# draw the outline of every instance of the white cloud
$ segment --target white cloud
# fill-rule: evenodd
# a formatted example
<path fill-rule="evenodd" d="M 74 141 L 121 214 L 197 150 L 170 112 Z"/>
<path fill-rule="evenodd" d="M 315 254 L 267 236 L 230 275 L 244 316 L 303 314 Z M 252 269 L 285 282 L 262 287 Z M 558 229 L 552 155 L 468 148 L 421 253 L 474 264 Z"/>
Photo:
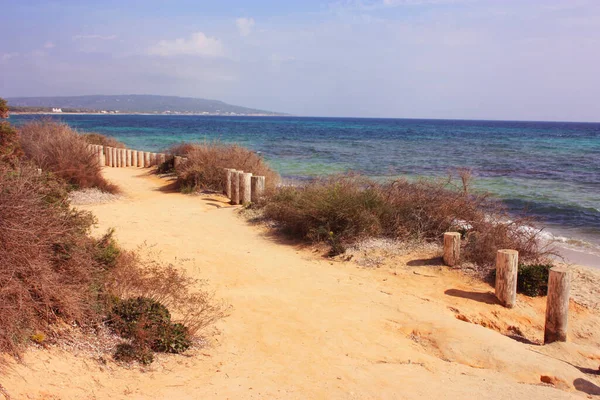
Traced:
<path fill-rule="evenodd" d="M 148 54 L 167 57 L 167 56 L 186 55 L 214 57 L 224 56 L 224 51 L 223 46 L 220 40 L 214 37 L 207 36 L 202 32 L 195 32 L 188 39 L 182 38 L 178 38 L 174 40 L 161 40 L 153 46 L 148 49 Z"/>
<path fill-rule="evenodd" d="M 102 35 L 93 34 L 89 35 L 76 35 L 71 38 L 74 40 L 113 40 L 117 38 L 117 35 L 108 35 L 104 36 Z"/>
<path fill-rule="evenodd" d="M 241 36 L 249 36 L 252 32 L 254 28 L 255 24 L 255 22 L 253 18 L 247 18 L 243 17 L 241 18 L 237 18 L 236 21 L 236 25 Z"/>
<path fill-rule="evenodd" d="M 54 46 L 56 45 L 52 42 L 49 41 L 44 44 L 44 48 L 49 49 L 56 47 Z"/>

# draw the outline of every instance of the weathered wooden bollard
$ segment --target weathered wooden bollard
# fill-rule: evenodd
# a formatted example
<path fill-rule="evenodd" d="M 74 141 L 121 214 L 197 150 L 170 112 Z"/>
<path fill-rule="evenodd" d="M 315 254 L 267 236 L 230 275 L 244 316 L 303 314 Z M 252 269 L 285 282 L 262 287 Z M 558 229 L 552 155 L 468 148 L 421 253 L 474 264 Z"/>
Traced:
<path fill-rule="evenodd" d="M 144 163 L 146 168 L 150 167 L 150 153 L 148 152 L 144 152 Z"/>
<path fill-rule="evenodd" d="M 264 194 L 265 186 L 265 176 L 251 176 L 251 203 L 257 203 Z"/>
<path fill-rule="evenodd" d="M 510 308 L 514 307 L 516 300 L 517 279 L 518 271 L 518 252 L 515 250 L 510 250 L 504 249 L 499 251 L 498 249 L 496 261 L 496 271 L 495 294 L 498 299 L 505 307 Z"/>
<path fill-rule="evenodd" d="M 167 158 L 166 154 L 165 153 L 161 153 L 160 156 L 160 164 L 164 164 L 166 162 Z"/>
<path fill-rule="evenodd" d="M 155 166 L 157 162 L 157 154 L 152 152 L 151 154 L 150 152 L 150 166 Z"/>
<path fill-rule="evenodd" d="M 123 148 L 122 150 L 121 148 L 121 168 L 126 167 L 127 154 L 127 150 Z"/>
<path fill-rule="evenodd" d="M 249 204 L 251 201 L 251 181 L 252 173 L 241 173 L 240 178 L 240 198 L 241 204 Z"/>
<path fill-rule="evenodd" d="M 116 167 L 119 168 L 123 167 L 122 166 L 123 158 L 122 154 L 122 150 L 123 149 L 119 148 L 117 150 L 117 163 Z"/>
<path fill-rule="evenodd" d="M 104 146 L 99 146 L 98 151 L 99 166 L 104 166 L 106 165 L 105 160 Z"/>
<path fill-rule="evenodd" d="M 456 232 L 444 232 L 443 255 L 443 260 L 445 265 L 453 267 L 459 263 L 460 259 L 461 233 Z"/>
<path fill-rule="evenodd" d="M 121 153 L 119 148 L 117 148 L 115 154 L 115 167 L 118 168 L 120 167 L 121 159 Z"/>
<path fill-rule="evenodd" d="M 138 159 L 137 166 L 141 168 L 145 167 L 144 166 L 144 153 L 143 151 L 139 151 L 137 152 L 138 156 L 137 155 Z"/>
<path fill-rule="evenodd" d="M 138 153 L 136 150 L 132 150 L 131 153 L 131 166 L 133 167 L 137 167 L 138 165 L 138 158 L 137 160 Z"/>
<path fill-rule="evenodd" d="M 117 153 L 116 148 L 112 147 L 111 150 L 112 159 L 111 160 L 111 167 L 116 167 L 117 165 L 116 155 Z"/>
<path fill-rule="evenodd" d="M 231 194 L 230 198 L 231 200 L 231 204 L 236 205 L 240 203 L 240 177 L 243 173 L 243 171 L 241 171 L 233 170 L 231 176 Z"/>
<path fill-rule="evenodd" d="M 112 147 L 107 146 L 105 156 L 106 154 L 106 164 L 108 167 L 112 167 L 113 158 L 112 151 Z"/>
<path fill-rule="evenodd" d="M 224 168 L 224 177 L 225 175 L 224 184 L 224 193 L 227 197 L 231 199 L 232 191 L 232 175 L 235 170 L 235 169 L 228 168 Z"/>
<path fill-rule="evenodd" d="M 174 169 L 176 169 L 180 166 L 183 161 L 182 157 L 178 156 L 174 156 L 173 163 Z"/>
<path fill-rule="evenodd" d="M 568 316 L 571 279 L 571 274 L 567 267 L 552 267 L 549 272 L 548 290 L 546 312 L 544 339 L 544 343 L 546 344 L 558 341 L 564 343 L 567 339 Z"/>

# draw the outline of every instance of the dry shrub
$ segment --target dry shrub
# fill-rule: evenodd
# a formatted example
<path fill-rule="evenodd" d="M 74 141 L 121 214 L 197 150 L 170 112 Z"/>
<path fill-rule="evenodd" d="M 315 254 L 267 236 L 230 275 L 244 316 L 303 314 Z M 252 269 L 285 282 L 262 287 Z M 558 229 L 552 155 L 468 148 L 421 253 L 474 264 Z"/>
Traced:
<path fill-rule="evenodd" d="M 211 293 L 203 289 L 206 283 L 190 277 L 174 265 L 161 262 L 157 255 L 142 248 L 138 252 L 122 251 L 118 258 L 115 266 L 107 277 L 106 286 L 107 291 L 120 299 L 141 298 L 147 298 L 159 303 L 168 308 L 173 315 L 172 322 L 185 325 L 190 335 L 197 337 L 207 328 L 226 315 L 226 308 L 223 303 L 216 301 Z"/>
<path fill-rule="evenodd" d="M 23 155 L 17 132 L 8 122 L 0 121 L 0 162 L 9 164 L 15 166 L 18 161 L 18 158 Z"/>
<path fill-rule="evenodd" d="M 90 252 L 91 240 L 87 235 L 93 220 L 91 214 L 70 209 L 64 185 L 48 175 L 38 175 L 36 168 L 29 166 L 14 168 L 1 164 L 0 169 L 0 350 L 18 355 L 21 346 L 37 331 L 44 331 L 48 325 L 58 320 L 86 324 L 96 319 L 96 294 L 93 288 L 97 271 L 97 265 Z"/>
<path fill-rule="evenodd" d="M 265 216 L 271 219 L 282 223 L 286 231 L 295 236 L 304 237 L 314 241 L 320 241 L 329 240 L 330 232 L 344 240 L 354 239 L 370 236 L 378 236 L 383 234 L 382 215 L 386 208 L 378 187 L 366 179 L 355 175 L 329 177 L 317 180 L 305 185 L 281 187 L 266 201 Z"/>
<path fill-rule="evenodd" d="M 493 265 L 497 250 L 503 248 L 519 250 L 522 262 L 538 262 L 545 254 L 540 244 L 539 231 L 530 226 L 530 221 L 522 220 L 510 221 L 504 208 L 484 195 L 469 194 L 468 185 L 469 178 L 465 175 L 461 178 L 463 187 L 455 187 L 451 178 L 444 181 L 425 181 L 409 182 L 405 180 L 398 180 L 388 183 L 380 183 L 355 175 L 343 175 L 316 180 L 300 186 L 282 187 L 268 197 L 264 205 L 264 213 L 266 217 L 278 222 L 289 234 L 315 241 L 328 241 L 332 247 L 332 255 L 344 247 L 340 243 L 351 243 L 365 237 L 384 237 L 412 241 L 440 241 L 444 231 L 459 231 L 466 235 L 464 258 L 484 266 Z"/>
<path fill-rule="evenodd" d="M 178 185 L 184 191 L 194 191 L 200 189 L 223 190 L 224 168 L 232 168 L 246 172 L 250 172 L 254 175 L 265 176 L 268 191 L 274 189 L 280 181 L 279 175 L 273 170 L 268 165 L 260 155 L 244 147 L 216 142 L 197 144 L 184 143 L 173 147 L 168 150 L 170 154 L 188 157 L 188 161 L 179 166 L 176 171 Z"/>
<path fill-rule="evenodd" d="M 112 137 L 107 136 L 97 133 L 86 133 L 82 135 L 82 136 L 87 143 L 97 145 L 113 147 L 118 148 L 126 148 L 126 145 Z"/>
<path fill-rule="evenodd" d="M 98 162 L 97 155 L 87 148 L 88 144 L 78 133 L 65 124 L 49 120 L 41 120 L 28 123 L 19 128 L 21 145 L 26 156 L 43 170 L 52 172 L 76 189 L 90 188 L 94 187 L 106 192 L 114 193 L 118 192 L 117 186 L 106 181 L 101 173 L 101 168 Z"/>

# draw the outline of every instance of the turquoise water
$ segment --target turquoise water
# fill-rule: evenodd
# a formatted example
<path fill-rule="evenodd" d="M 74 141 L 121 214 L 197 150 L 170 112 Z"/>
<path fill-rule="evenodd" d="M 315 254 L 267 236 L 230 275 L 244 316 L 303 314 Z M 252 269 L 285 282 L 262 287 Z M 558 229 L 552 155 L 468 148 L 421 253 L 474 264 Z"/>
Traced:
<path fill-rule="evenodd" d="M 504 201 L 514 213 L 526 212 L 538 217 L 553 233 L 585 240 L 600 247 L 600 123 L 522 122 L 382 119 L 263 117 L 159 116 L 151 115 L 63 115 L 55 117 L 82 131 L 93 131 L 112 136 L 136 149 L 156 151 L 182 141 L 205 141 L 218 140 L 237 143 L 261 152 L 274 168 L 284 176 L 299 179 L 351 170 L 379 178 L 404 177 L 442 177 L 457 166 L 471 168 L 475 176 L 475 185 L 478 189 L 487 190 Z M 13 115 L 9 121 L 18 125 L 37 116 Z"/>

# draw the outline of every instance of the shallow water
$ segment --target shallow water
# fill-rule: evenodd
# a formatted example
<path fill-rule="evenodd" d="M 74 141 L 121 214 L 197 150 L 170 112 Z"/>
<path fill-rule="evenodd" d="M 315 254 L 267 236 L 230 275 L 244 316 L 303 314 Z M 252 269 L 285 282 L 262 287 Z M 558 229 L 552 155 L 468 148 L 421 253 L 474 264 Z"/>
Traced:
<path fill-rule="evenodd" d="M 593 251 L 600 250 L 600 123 L 590 123 L 377 119 L 270 117 L 159 116 L 154 115 L 53 115 L 80 130 L 97 132 L 115 137 L 132 148 L 157 151 L 180 141 L 207 141 L 218 140 L 237 143 L 261 152 L 274 168 L 286 177 L 303 178 L 352 170 L 377 178 L 430 176 L 444 176 L 457 166 L 473 169 L 476 189 L 488 191 L 500 198 L 516 213 L 524 210 L 540 218 L 553 234 L 592 244 Z M 38 116 L 12 115 L 9 122 L 19 124 Z"/>

